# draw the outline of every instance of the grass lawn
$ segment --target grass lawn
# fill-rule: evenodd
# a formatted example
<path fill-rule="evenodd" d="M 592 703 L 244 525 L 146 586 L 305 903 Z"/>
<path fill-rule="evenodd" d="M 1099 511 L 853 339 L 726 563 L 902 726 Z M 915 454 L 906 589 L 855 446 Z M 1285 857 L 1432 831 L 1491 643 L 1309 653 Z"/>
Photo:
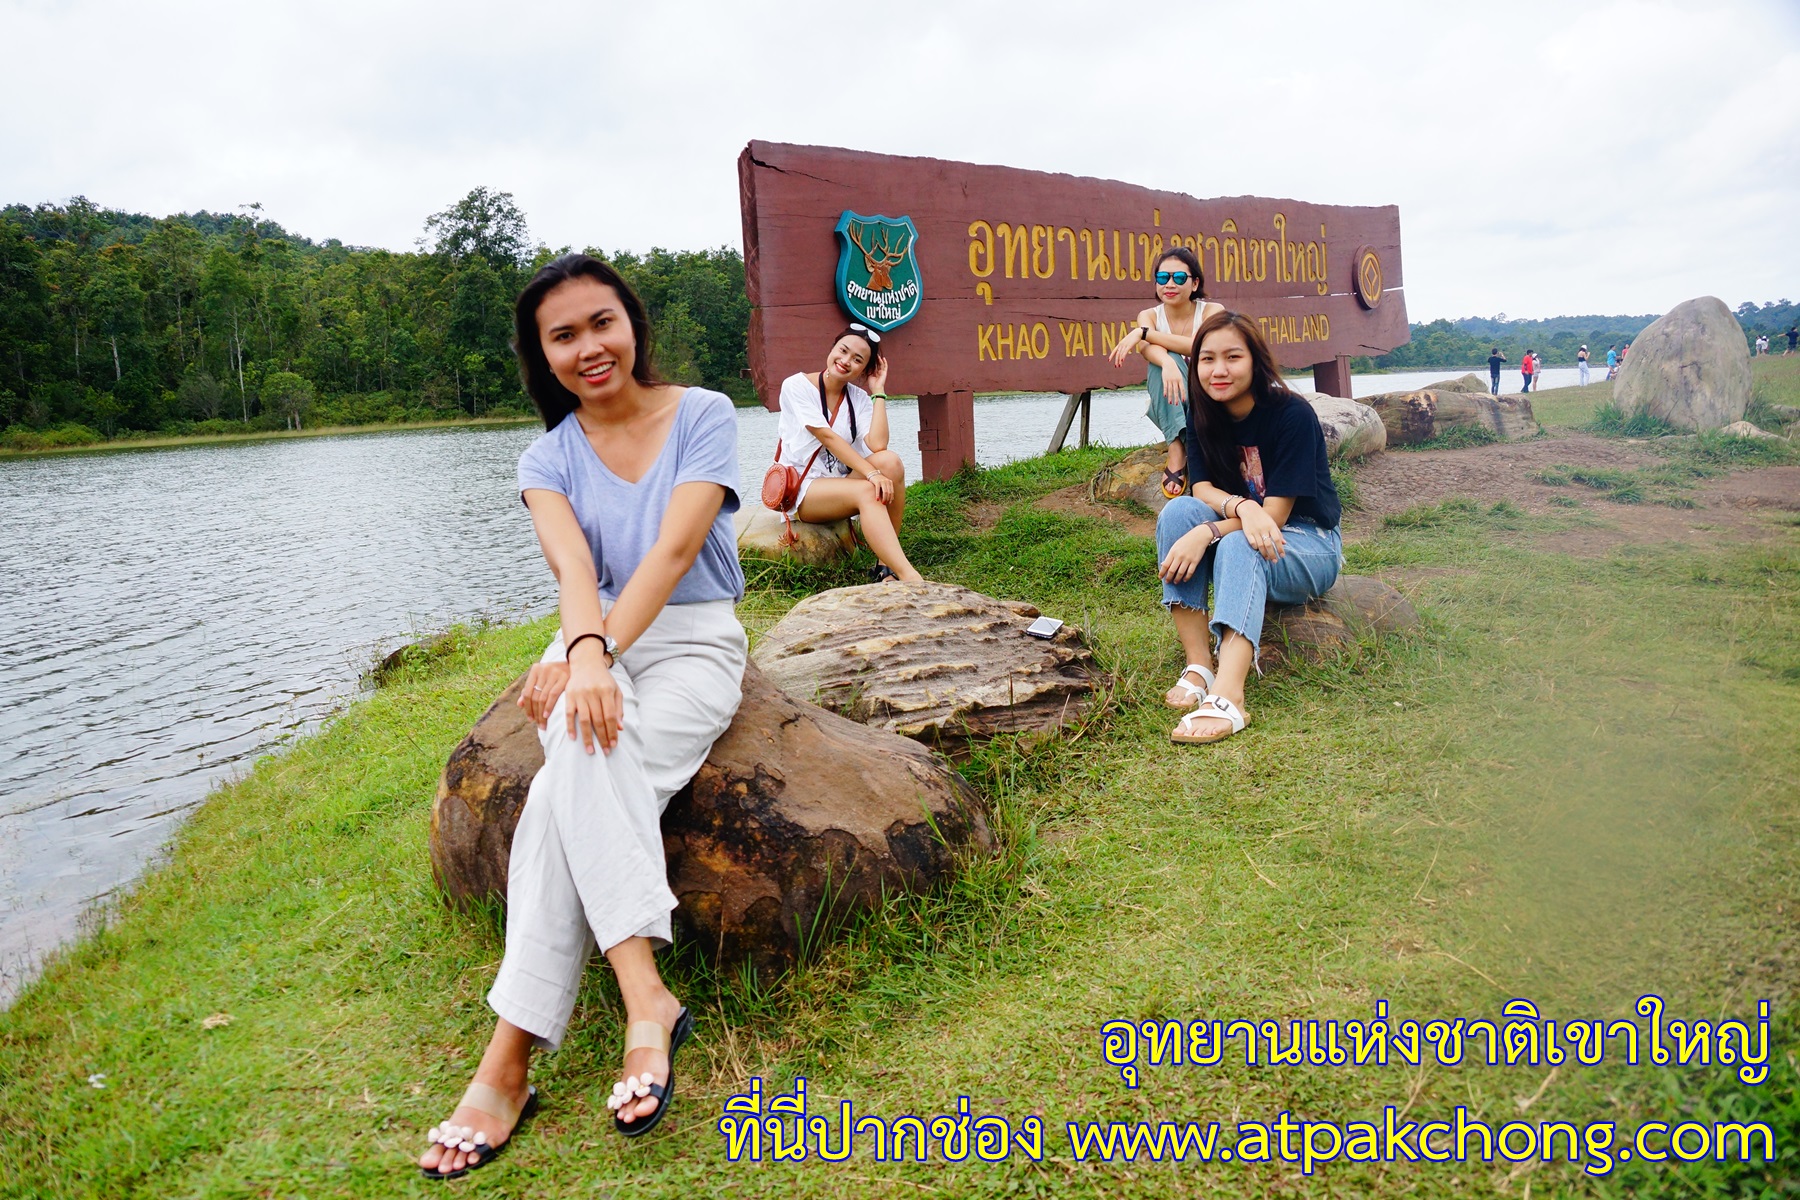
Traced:
<path fill-rule="evenodd" d="M 1785 1195 L 1800 1185 L 1794 1005 L 1800 968 L 1800 525 L 1790 520 L 1752 547 L 1632 547 L 1585 559 L 1539 549 L 1541 534 L 1596 515 L 1541 517 L 1459 503 L 1404 514 L 1346 552 L 1352 572 L 1389 573 L 1425 614 L 1420 631 L 1252 684 L 1250 731 L 1213 748 L 1171 747 L 1160 697 L 1183 663 L 1153 586 L 1154 548 L 1105 522 L 1044 509 L 1036 498 L 1089 477 L 1115 450 L 1067 453 L 912 489 L 907 550 L 926 575 L 1029 601 L 1084 628 L 1116 682 L 1110 705 L 1077 736 L 1046 744 L 997 741 L 963 768 L 988 805 L 1003 848 L 939 897 L 891 905 L 774 986 L 712 973 L 692 954 L 671 963 L 671 983 L 700 1016 L 670 1120 L 640 1144 L 615 1137 L 604 1105 L 623 1036 L 609 973 L 594 968 L 568 1044 L 535 1074 L 546 1106 L 503 1160 L 454 1185 L 470 1196 L 572 1196 Z M 187 825 L 166 861 L 0 1018 L 0 1196 L 288 1197 L 442 1195 L 407 1165 L 465 1084 L 492 1019 L 481 999 L 502 953 L 498 921 L 454 915 L 435 896 L 426 859 L 429 807 L 444 758 L 494 695 L 536 655 L 550 630 L 543 624 L 481 632 L 357 702 L 326 728 L 218 791 Z M 1133 1090 L 1104 1058 L 1100 1026 L 1111 1019 L 1361 1019 L 1490 1018 L 1519 996 L 1553 1019 L 1626 1019 L 1641 994 L 1661 995 L 1671 1018 L 1755 1018 L 1759 998 L 1776 1002 L 1768 1082 L 1748 1089 L 1728 1067 L 1630 1066 L 1312 1066 L 1148 1066 Z M 1069 1121 L 1376 1121 L 1390 1104 L 1410 1119 L 1618 1121 L 1624 1133 L 1644 1121 L 1766 1121 L 1784 1140 L 1775 1164 L 1618 1162 L 1601 1176 L 1561 1162 L 1331 1163 L 1307 1177 L 1295 1161 L 1084 1162 L 1071 1153 Z M 876 1163 L 864 1139 L 848 1162 L 728 1162 L 716 1125 L 725 1099 L 756 1075 L 774 1092 L 804 1074 L 812 1113 L 955 1115 L 1042 1116 L 1044 1161 Z M 757 566 L 742 614 L 755 635 L 807 591 L 860 577 Z M 1604 395 L 1534 397 L 1547 424 L 1579 424 Z"/>

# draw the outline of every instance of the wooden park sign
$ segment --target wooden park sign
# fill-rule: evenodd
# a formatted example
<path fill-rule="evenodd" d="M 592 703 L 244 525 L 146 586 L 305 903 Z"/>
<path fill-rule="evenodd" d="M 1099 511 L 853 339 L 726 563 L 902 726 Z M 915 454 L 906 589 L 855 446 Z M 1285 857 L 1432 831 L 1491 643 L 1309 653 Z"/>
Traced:
<path fill-rule="evenodd" d="M 1160 255 L 1177 244 L 1193 251 L 1203 266 L 1206 296 L 1255 318 L 1284 368 L 1312 368 L 1317 390 L 1348 397 L 1350 357 L 1385 353 L 1410 339 L 1403 297 L 1398 208 L 1329 206 L 1259 197 L 1204 199 L 1112 181 L 991 166 L 754 141 L 739 156 L 739 174 L 750 321 L 749 354 L 756 388 L 766 407 L 776 408 L 782 378 L 821 365 L 833 335 L 854 319 L 883 332 L 882 349 L 892 354 L 889 390 L 920 397 L 920 444 L 927 478 L 943 478 L 974 458 L 973 397 L 976 391 L 1046 390 L 1078 395 L 1095 388 L 1142 386 L 1145 365 L 1135 354 L 1115 369 L 1106 357 L 1141 309 L 1155 304 L 1153 274 Z"/>

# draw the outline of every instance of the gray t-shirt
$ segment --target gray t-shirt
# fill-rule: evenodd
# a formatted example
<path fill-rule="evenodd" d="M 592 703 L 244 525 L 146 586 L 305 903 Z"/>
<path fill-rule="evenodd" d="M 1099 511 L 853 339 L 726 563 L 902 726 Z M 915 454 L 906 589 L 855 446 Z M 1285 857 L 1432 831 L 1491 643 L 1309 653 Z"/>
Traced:
<path fill-rule="evenodd" d="M 664 446 L 646 474 L 636 484 L 623 481 L 602 463 L 573 414 L 534 441 L 521 456 L 516 477 L 521 494 L 528 489 L 546 489 L 567 496 L 593 553 L 601 596 L 613 602 L 657 539 L 663 516 L 675 486 L 690 482 L 715 482 L 727 489 L 723 505 L 694 564 L 676 586 L 669 602 L 676 604 L 743 598 L 745 583 L 738 557 L 732 515 L 739 508 L 736 417 L 731 401 L 721 393 L 689 387 L 678 401 L 678 410 Z"/>

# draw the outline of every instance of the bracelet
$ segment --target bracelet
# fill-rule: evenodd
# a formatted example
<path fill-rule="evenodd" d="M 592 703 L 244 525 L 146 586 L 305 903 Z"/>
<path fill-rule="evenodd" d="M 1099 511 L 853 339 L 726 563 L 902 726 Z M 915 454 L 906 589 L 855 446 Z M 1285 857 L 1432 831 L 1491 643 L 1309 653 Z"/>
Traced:
<path fill-rule="evenodd" d="M 1240 507 L 1242 502 L 1242 497 L 1235 496 L 1228 496 L 1223 506 L 1224 514 L 1227 519 L 1234 519 L 1234 510 L 1232 506 L 1232 501 L 1237 501 Z"/>
<path fill-rule="evenodd" d="M 878 400 L 886 401 L 889 397 L 885 393 L 877 392 L 875 393 L 871 393 L 870 397 L 871 401 Z"/>
<path fill-rule="evenodd" d="M 577 636 L 565 646 L 565 661 L 571 655 L 574 648 L 585 640 L 592 639 L 601 641 L 603 652 L 607 656 L 609 668 L 613 662 L 613 657 L 606 645 L 607 640 L 604 634 L 594 632 L 589 632 Z"/>

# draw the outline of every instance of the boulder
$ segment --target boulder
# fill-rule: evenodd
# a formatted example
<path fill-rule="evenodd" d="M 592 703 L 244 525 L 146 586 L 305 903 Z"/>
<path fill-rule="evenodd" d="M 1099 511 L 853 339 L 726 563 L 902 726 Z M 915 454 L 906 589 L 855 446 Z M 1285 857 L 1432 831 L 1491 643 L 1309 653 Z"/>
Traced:
<path fill-rule="evenodd" d="M 1417 611 L 1401 593 L 1377 578 L 1344 574 L 1323 597 L 1303 605 L 1269 605 L 1259 651 L 1265 665 L 1277 665 L 1293 657 L 1316 662 L 1367 633 L 1396 633 L 1417 625 Z"/>
<path fill-rule="evenodd" d="M 856 542 L 849 519 L 823 524 L 794 521 L 791 526 L 798 539 L 792 546 L 785 541 L 786 526 L 780 514 L 754 503 L 741 507 L 733 519 L 740 556 L 793 561 L 808 565 L 826 565 L 841 560 L 855 551 Z"/>
<path fill-rule="evenodd" d="M 1382 451 L 1387 443 L 1387 432 L 1379 415 L 1368 405 L 1359 401 L 1314 392 L 1302 394 L 1313 407 L 1326 440 L 1329 457 L 1334 460 L 1349 461 Z"/>
<path fill-rule="evenodd" d="M 1626 415 L 1643 412 L 1685 430 L 1715 429 L 1742 419 L 1751 398 L 1752 370 L 1746 340 L 1738 321 L 1720 299 L 1708 296 L 1683 302 L 1643 330 L 1631 344 L 1629 354 L 1614 383 L 1613 400 Z"/>
<path fill-rule="evenodd" d="M 743 704 L 689 787 L 673 798 L 662 819 L 669 883 L 680 903 L 674 917 L 679 933 L 720 964 L 747 962 L 766 977 L 796 962 L 832 928 L 859 911 L 878 908 L 887 896 L 924 891 L 948 879 L 964 856 L 990 852 L 994 841 L 971 788 L 919 743 L 860 725 L 788 697 L 751 664 L 745 672 Z M 504 901 L 510 841 L 532 777 L 543 763 L 536 731 L 516 704 L 523 677 L 484 714 L 447 762 L 432 813 L 430 852 L 434 877 L 446 896 L 458 905 L 489 898 Z"/>
<path fill-rule="evenodd" d="M 1481 393 L 1435 390 L 1389 393 L 1364 398 L 1366 403 L 1376 411 L 1385 425 L 1388 445 L 1414 445 L 1463 426 L 1482 427 L 1506 441 L 1534 435 L 1538 427 L 1529 398 L 1523 395 L 1488 395 L 1484 389 Z"/>
<path fill-rule="evenodd" d="M 1471 393 L 1489 393 L 1491 389 L 1491 382 L 1473 373 L 1469 373 L 1457 378 L 1428 384 L 1426 390 Z"/>
<path fill-rule="evenodd" d="M 954 752 L 1001 732 L 1052 731 L 1081 718 L 1104 679 L 1079 629 L 1067 623 L 1049 640 L 1023 633 L 1040 612 L 1030 604 L 996 599 L 944 582 L 889 582 L 822 591 L 801 601 L 761 637 L 751 657 L 773 682 L 798 700 L 815 702 L 846 717 Z"/>
<path fill-rule="evenodd" d="M 1157 513 L 1168 502 L 1161 489 L 1162 472 L 1166 463 L 1166 445 L 1156 445 L 1134 451 L 1125 458 L 1104 466 L 1094 477 L 1089 486 L 1089 497 L 1096 501 L 1118 503 L 1136 503 Z"/>
<path fill-rule="evenodd" d="M 1758 439 L 1780 439 L 1781 435 L 1766 431 L 1746 420 L 1740 420 L 1719 428 L 1721 433 L 1730 436 Z"/>

